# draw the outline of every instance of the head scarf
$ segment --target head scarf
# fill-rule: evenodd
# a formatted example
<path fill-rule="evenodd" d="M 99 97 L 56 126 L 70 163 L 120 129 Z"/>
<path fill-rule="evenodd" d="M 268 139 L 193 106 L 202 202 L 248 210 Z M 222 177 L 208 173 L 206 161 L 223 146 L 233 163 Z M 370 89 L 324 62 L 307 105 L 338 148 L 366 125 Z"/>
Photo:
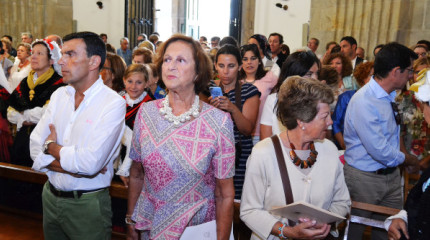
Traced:
<path fill-rule="evenodd" d="M 62 75 L 61 71 L 61 67 L 58 63 L 58 62 L 62 56 L 61 53 L 61 51 L 57 43 L 56 42 L 49 39 L 36 39 L 32 44 L 32 50 L 36 43 L 43 43 L 47 47 L 49 51 L 50 57 L 53 61 L 53 67 L 57 74 Z"/>

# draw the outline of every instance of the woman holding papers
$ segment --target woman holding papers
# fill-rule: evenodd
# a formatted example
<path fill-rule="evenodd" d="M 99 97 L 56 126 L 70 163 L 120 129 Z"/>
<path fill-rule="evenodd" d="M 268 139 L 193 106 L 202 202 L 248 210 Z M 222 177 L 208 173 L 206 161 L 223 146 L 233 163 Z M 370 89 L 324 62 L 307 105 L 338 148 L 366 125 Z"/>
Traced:
<path fill-rule="evenodd" d="M 279 91 L 277 115 L 282 124 L 286 126 L 287 130 L 271 138 L 264 139 L 255 146 L 248 160 L 242 197 L 240 218 L 254 231 L 251 239 L 281 239 L 285 238 L 312 239 L 321 239 L 326 237 L 330 230 L 330 225 L 318 223 L 312 218 L 303 218 L 294 226 L 288 226 L 288 219 L 273 215 L 269 212 L 272 208 L 286 205 L 286 197 L 273 141 L 279 140 L 284 158 L 294 202 L 303 201 L 341 216 L 347 216 L 351 204 L 348 190 L 344 181 L 343 168 L 339 158 L 336 146 L 324 137 L 328 128 L 332 124 L 329 105 L 334 99 L 331 89 L 327 86 L 315 80 L 294 76 L 284 81 Z M 336 235 L 337 231 L 332 231 L 332 235 Z"/>
<path fill-rule="evenodd" d="M 212 75 L 212 66 L 211 61 L 199 44 L 191 38 L 181 35 L 174 35 L 161 45 L 155 62 L 161 79 L 169 91 L 166 97 L 143 104 L 136 115 L 130 153 L 130 157 L 133 161 L 130 169 L 128 207 L 126 222 L 128 226 L 128 239 L 138 240 L 138 231 L 140 231 L 143 239 L 180 239 L 183 234 L 185 239 L 202 239 L 201 237 L 187 238 L 193 232 L 204 232 L 209 228 L 218 239 L 229 239 L 232 224 L 234 192 L 233 178 L 235 169 L 234 165 L 235 157 L 233 123 L 229 114 L 199 100 L 198 94 L 206 88 Z"/>

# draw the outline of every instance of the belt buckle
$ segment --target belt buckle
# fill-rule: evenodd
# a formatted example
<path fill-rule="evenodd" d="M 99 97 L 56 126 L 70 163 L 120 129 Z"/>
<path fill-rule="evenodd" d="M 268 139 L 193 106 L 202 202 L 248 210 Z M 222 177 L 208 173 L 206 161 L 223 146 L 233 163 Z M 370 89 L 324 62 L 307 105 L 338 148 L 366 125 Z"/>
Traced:
<path fill-rule="evenodd" d="M 50 183 L 49 182 L 49 186 L 50 190 L 53 194 L 54 195 L 58 197 L 65 198 L 74 198 L 73 190 L 72 192 L 69 192 L 58 190 Z M 80 197 L 79 193 L 78 195 L 78 199 Z M 70 194 L 72 195 L 69 195 Z"/>

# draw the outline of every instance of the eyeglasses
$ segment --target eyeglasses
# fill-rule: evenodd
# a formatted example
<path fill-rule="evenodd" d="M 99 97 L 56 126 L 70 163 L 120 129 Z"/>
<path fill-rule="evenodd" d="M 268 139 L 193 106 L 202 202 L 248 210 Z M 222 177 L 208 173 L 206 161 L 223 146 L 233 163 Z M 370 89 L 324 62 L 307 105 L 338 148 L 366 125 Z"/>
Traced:
<path fill-rule="evenodd" d="M 408 74 L 413 74 L 414 72 L 415 71 L 411 68 L 406 68 L 405 70 L 409 71 L 408 72 Z M 404 70 L 403 69 L 403 71 L 404 71 Z"/>
<path fill-rule="evenodd" d="M 424 57 L 427 56 L 427 52 L 423 52 L 422 53 L 418 53 L 416 54 L 420 57 Z"/>
<path fill-rule="evenodd" d="M 391 104 L 391 105 L 393 112 L 396 123 L 398 125 L 402 124 L 402 115 L 399 111 L 398 104 L 394 102 L 390 102 Z"/>

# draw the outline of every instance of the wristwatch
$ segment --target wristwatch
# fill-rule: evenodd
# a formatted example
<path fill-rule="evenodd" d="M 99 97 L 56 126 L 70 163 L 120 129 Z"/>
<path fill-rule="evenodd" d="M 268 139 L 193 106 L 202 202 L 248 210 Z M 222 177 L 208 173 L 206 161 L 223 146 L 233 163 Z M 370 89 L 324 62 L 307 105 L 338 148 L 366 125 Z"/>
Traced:
<path fill-rule="evenodd" d="M 48 154 L 48 147 L 50 143 L 54 143 L 57 141 L 51 140 L 46 140 L 43 146 L 43 152 L 44 154 Z"/>

